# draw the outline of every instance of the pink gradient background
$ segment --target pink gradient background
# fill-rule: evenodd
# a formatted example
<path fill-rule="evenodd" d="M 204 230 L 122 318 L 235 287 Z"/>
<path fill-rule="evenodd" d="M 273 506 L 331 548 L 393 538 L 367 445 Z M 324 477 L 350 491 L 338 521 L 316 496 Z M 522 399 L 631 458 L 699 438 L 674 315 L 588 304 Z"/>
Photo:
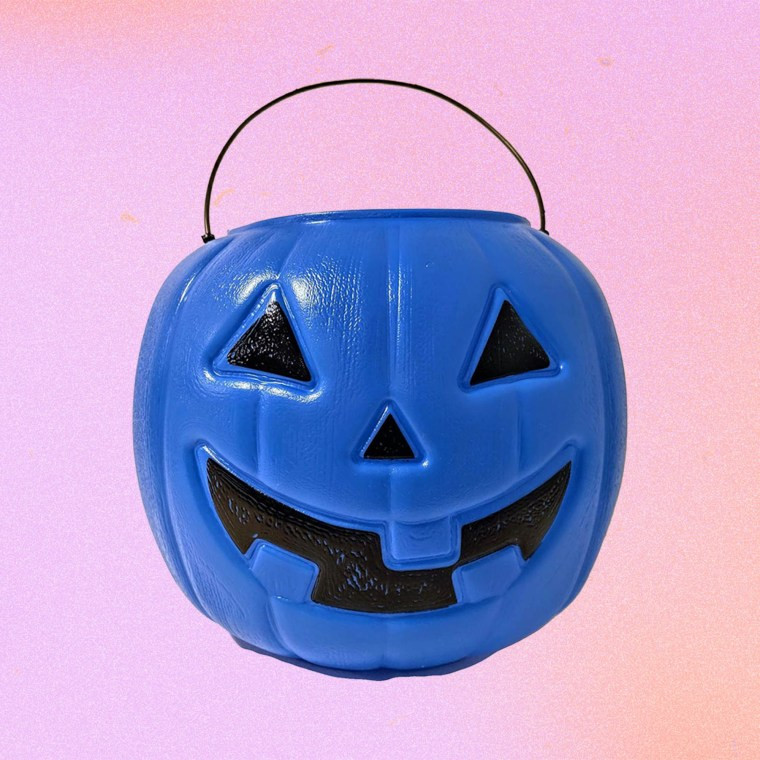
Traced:
<path fill-rule="evenodd" d="M 2 493 L 0 571 L 2 575 L 0 753 L 6 757 L 541 758 L 758 757 L 759 671 L 758 373 L 758 10 L 752 2 L 520 3 L 320 3 L 258 4 L 10 3 L 0 11 L 0 185 L 2 217 Z M 248 112 L 280 93 L 315 80 L 351 76 L 393 77 L 428 84 L 464 101 L 502 129 L 527 158 L 544 192 L 550 233 L 586 261 L 607 295 L 619 331 L 629 388 L 630 433 L 627 466 L 616 514 L 589 583 L 573 605 L 537 634 L 469 669 L 445 676 L 376 682 L 332 678 L 243 651 L 219 628 L 198 614 L 175 587 L 151 537 L 138 492 L 131 449 L 132 385 L 140 339 L 152 300 L 171 267 L 200 244 L 202 196 L 213 159 L 231 130 Z M 441 206 L 509 210 L 537 219 L 529 184 L 496 141 L 457 111 L 421 94 L 375 88 L 348 88 L 306 95 L 267 114 L 232 150 L 219 176 L 213 211 L 216 231 L 283 213 L 340 208 Z"/>

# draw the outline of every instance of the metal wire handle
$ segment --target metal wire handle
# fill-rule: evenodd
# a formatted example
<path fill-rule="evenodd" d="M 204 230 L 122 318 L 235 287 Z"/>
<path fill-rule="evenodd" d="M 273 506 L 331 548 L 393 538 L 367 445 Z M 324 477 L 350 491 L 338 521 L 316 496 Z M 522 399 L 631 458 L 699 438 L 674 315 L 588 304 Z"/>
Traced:
<path fill-rule="evenodd" d="M 273 106 L 296 95 L 325 87 L 356 84 L 377 84 L 395 86 L 414 90 L 430 94 L 456 107 L 477 121 L 496 137 L 511 153 L 523 169 L 531 184 L 538 204 L 540 219 L 540 231 L 548 234 L 545 224 L 545 211 L 541 194 L 537 183 L 528 165 L 516 149 L 504 136 L 482 117 L 458 101 L 440 92 L 421 85 L 395 80 L 368 78 L 354 78 L 320 82 L 298 88 L 276 98 L 249 115 L 233 132 L 221 150 L 214 164 L 207 186 L 204 205 L 204 233 L 201 240 L 205 243 L 215 239 L 210 227 L 210 208 L 213 186 L 220 165 L 229 148 L 240 133 L 252 120 Z"/>

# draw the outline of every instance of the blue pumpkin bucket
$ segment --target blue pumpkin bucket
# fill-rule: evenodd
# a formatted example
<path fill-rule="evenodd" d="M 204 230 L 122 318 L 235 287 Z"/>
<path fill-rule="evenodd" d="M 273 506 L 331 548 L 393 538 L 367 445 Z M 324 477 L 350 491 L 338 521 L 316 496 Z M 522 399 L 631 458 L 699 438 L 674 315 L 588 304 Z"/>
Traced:
<path fill-rule="evenodd" d="M 427 87 L 388 80 L 355 79 L 315 84 L 283 95 L 256 111 L 235 130 L 214 164 L 206 195 L 204 245 L 179 264 L 160 290 L 148 321 L 138 364 L 134 413 L 135 456 L 143 500 L 157 542 L 177 583 L 196 607 L 249 648 L 330 669 L 403 671 L 475 661 L 537 630 L 571 602 L 588 576 L 611 517 L 622 474 L 626 418 L 623 369 L 615 331 L 604 297 L 587 268 L 546 233 L 543 203 L 533 175 L 513 146 L 485 120 L 458 102 Z M 427 92 L 463 110 L 492 132 L 516 157 L 533 186 L 541 213 L 538 231 L 516 214 L 468 210 L 339 211 L 270 219 L 236 229 L 218 240 L 211 234 L 209 211 L 214 177 L 229 146 L 248 123 L 276 103 L 311 89 L 353 83 L 383 83 Z"/>

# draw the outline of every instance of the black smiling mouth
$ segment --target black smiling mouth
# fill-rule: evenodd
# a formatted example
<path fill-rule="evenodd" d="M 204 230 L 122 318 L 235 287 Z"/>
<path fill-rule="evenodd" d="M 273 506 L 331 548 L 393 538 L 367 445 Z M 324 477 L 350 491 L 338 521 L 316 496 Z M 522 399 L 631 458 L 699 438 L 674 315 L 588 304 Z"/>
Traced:
<path fill-rule="evenodd" d="M 518 546 L 524 559 L 528 559 L 538 548 L 557 515 L 569 482 L 571 465 L 567 464 L 534 490 L 511 504 L 491 514 L 462 526 L 460 557 L 453 563 L 442 568 L 398 570 L 388 568 L 383 561 L 379 534 L 371 531 L 348 528 L 321 521 L 287 505 L 255 489 L 235 476 L 210 457 L 207 462 L 208 487 L 217 513 L 226 531 L 241 553 L 245 554 L 256 540 L 263 540 L 317 564 L 318 573 L 311 597 L 314 602 L 347 610 L 375 613 L 419 612 L 443 608 L 458 603 L 451 575 L 455 569 L 512 545 Z"/>

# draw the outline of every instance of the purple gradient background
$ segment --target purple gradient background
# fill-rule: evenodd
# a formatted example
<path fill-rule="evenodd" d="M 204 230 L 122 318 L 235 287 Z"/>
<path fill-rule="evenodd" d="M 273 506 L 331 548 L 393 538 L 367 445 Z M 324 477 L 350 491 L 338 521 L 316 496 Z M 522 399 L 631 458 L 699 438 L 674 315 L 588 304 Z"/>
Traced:
<path fill-rule="evenodd" d="M 759 414 L 758 403 L 758 43 L 759 13 L 755 3 L 361 3 L 228 4 L 24 3 L 9 0 L 0 12 L 0 184 L 2 216 L 2 493 L 0 570 L 2 577 L 0 753 L 7 757 L 520 758 L 758 757 Z M 331 678 L 243 651 L 219 628 L 198 614 L 175 587 L 153 542 L 138 494 L 131 449 L 131 396 L 138 347 L 152 299 L 171 267 L 200 244 L 202 191 L 217 150 L 246 113 L 284 91 L 318 79 L 376 75 L 417 81 L 451 94 L 492 120 L 522 151 L 542 185 L 551 234 L 586 261 L 605 291 L 619 331 L 629 386 L 630 438 L 626 472 L 616 514 L 591 579 L 573 606 L 535 635 L 467 670 L 444 676 L 377 682 Z M 460 113 L 420 94 L 374 88 L 347 88 L 304 96 L 268 113 L 232 150 L 219 176 L 213 211 L 217 231 L 274 215 L 322 209 L 438 206 L 509 210 L 537 219 L 528 181 L 495 140 Z"/>

